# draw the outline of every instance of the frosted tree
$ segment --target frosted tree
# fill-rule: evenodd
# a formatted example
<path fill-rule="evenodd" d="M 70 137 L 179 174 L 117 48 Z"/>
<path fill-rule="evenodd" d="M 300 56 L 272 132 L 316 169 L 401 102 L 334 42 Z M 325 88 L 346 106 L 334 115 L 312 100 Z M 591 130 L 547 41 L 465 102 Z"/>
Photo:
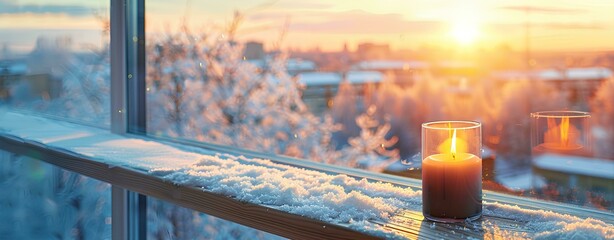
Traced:
<path fill-rule="evenodd" d="M 377 108 L 373 105 L 368 107 L 366 111 L 355 119 L 356 123 L 360 129 L 359 136 L 349 138 L 348 142 L 351 147 L 343 149 L 343 158 L 346 162 L 345 165 L 354 166 L 367 169 L 377 170 L 381 170 L 393 162 L 398 160 L 400 152 L 396 149 L 390 149 L 396 144 L 398 139 L 395 137 L 387 137 L 391 127 L 389 123 L 380 124 L 375 115 Z"/>
<path fill-rule="evenodd" d="M 367 168 L 380 168 L 383 162 L 396 156 L 394 151 L 384 150 L 394 141 L 384 139 L 389 127 L 383 126 L 375 128 L 367 117 L 359 120 L 365 134 L 352 140 L 351 147 L 346 150 L 337 151 L 332 143 L 332 133 L 338 129 L 331 116 L 318 117 L 309 112 L 302 100 L 298 81 L 286 73 L 285 65 L 286 59 L 283 53 L 266 58 L 258 65 L 244 59 L 242 46 L 234 40 L 241 16 L 237 16 L 222 33 L 208 32 L 193 35 L 186 26 L 179 32 L 158 36 L 149 36 L 147 53 L 148 105 L 148 132 L 167 135 L 285 155 L 334 164 Z M 160 239 L 176 237 L 192 239 L 202 237 L 203 230 L 216 229 L 220 235 L 237 237 L 237 225 L 191 212 L 173 205 L 151 204 L 152 216 L 159 216 L 151 227 L 151 236 Z M 368 164 L 367 160 L 372 160 L 379 164 Z"/>
<path fill-rule="evenodd" d="M 614 146 L 614 126 L 612 126 L 612 122 L 614 122 L 614 79 L 607 79 L 600 87 L 591 103 L 592 120 L 593 122 L 594 147 L 595 157 L 601 157 L 614 159 L 614 149 L 611 147 Z"/>
<path fill-rule="evenodd" d="M 341 129 L 333 134 L 333 138 L 338 147 L 347 144 L 348 138 L 355 135 L 360 131 L 360 127 L 356 124 L 356 118 L 360 112 L 357 105 L 358 98 L 354 88 L 348 81 L 344 81 L 339 84 L 337 93 L 333 99 L 333 104 L 331 109 L 331 113 L 335 123 L 339 124 Z"/>
<path fill-rule="evenodd" d="M 0 194 L 0 206 L 10 206 L 11 211 L 0 211 L 0 219 L 12 219 L 0 225 L 0 235 L 9 239 L 110 239 L 110 190 L 109 185 L 50 165 L 31 158 L 0 152 L 0 188 L 4 193 Z M 74 121 L 84 121 L 101 126 L 109 124 L 109 94 L 108 89 L 110 80 L 108 43 L 103 44 L 102 48 L 87 49 L 86 54 L 76 54 L 72 48 L 72 39 L 67 36 L 57 38 L 53 41 L 44 37 L 39 37 L 35 49 L 25 57 L 29 74 L 15 85 L 10 86 L 12 106 L 52 115 L 69 118 Z M 28 84 L 32 79 L 37 80 L 43 79 L 50 87 L 39 95 L 32 94 L 32 90 Z"/>
<path fill-rule="evenodd" d="M 41 36 L 37 41 L 36 47 L 27 57 L 29 76 L 22 79 L 17 84 L 10 86 L 11 98 L 11 106 L 29 109 L 34 111 L 91 123 L 101 125 L 108 125 L 110 116 L 109 108 L 110 102 L 109 90 L 110 82 L 110 68 L 109 47 L 106 43 L 102 49 L 88 49 L 88 54 L 79 55 L 74 53 L 71 47 L 71 41 L 69 37 L 56 38 L 55 43 Z M 35 96 L 32 89 L 29 85 L 30 79 L 44 80 L 49 88 L 39 96 Z"/>
<path fill-rule="evenodd" d="M 0 188 L 3 193 L 0 196 L 0 206 L 8 207 L 0 212 L 0 218 L 5 220 L 0 226 L 0 235 L 7 239 L 110 239 L 111 228 L 110 221 L 110 188 L 108 184 L 93 180 L 77 174 L 63 170 L 35 159 L 0 151 Z"/>
<path fill-rule="evenodd" d="M 530 153 L 530 142 L 526 140 L 530 138 L 530 113 L 539 111 L 567 109 L 569 106 L 566 95 L 558 92 L 556 88 L 539 81 L 523 80 L 516 80 L 507 83 L 499 94 L 501 101 L 500 111 L 497 115 L 496 123 L 498 132 L 496 133 L 501 139 L 497 147 L 497 152 L 515 157 L 515 159 L 528 161 Z"/>
<path fill-rule="evenodd" d="M 285 56 L 281 54 L 268 58 L 259 66 L 243 59 L 241 45 L 235 42 L 234 37 L 238 23 L 232 21 L 229 28 L 218 34 L 192 34 L 185 27 L 182 32 L 169 34 L 165 36 L 155 36 L 148 40 L 148 77 L 150 86 L 148 108 L 149 132 L 165 134 L 267 152 L 317 160 L 327 162 L 335 155 L 334 150 L 330 145 L 332 132 L 335 128 L 331 121 L 326 118 L 319 118 L 310 113 L 302 100 L 297 80 L 287 75 L 285 68 Z"/>
<path fill-rule="evenodd" d="M 420 133 L 421 123 L 432 120 L 441 120 L 445 113 L 443 112 L 446 107 L 444 103 L 447 93 L 443 85 L 434 79 L 426 77 L 422 80 L 416 82 L 413 86 L 405 88 L 398 85 L 391 81 L 388 77 L 379 87 L 372 91 L 368 91 L 370 95 L 365 96 L 365 106 L 374 105 L 377 109 L 376 115 L 378 120 L 383 121 L 389 121 L 391 126 L 390 135 L 398 136 L 398 143 L 394 146 L 400 150 L 401 157 L 407 157 L 415 154 L 419 151 L 420 141 Z"/>

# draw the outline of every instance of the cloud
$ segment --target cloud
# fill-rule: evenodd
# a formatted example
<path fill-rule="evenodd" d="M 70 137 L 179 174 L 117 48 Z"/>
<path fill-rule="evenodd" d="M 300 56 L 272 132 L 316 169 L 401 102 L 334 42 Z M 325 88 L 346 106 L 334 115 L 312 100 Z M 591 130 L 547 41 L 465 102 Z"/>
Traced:
<path fill-rule="evenodd" d="M 568 14 L 574 14 L 586 12 L 586 10 L 577 8 L 569 8 L 549 7 L 545 7 L 521 5 L 516 5 L 518 6 L 508 6 L 500 7 L 499 9 L 515 11 L 520 11 L 524 12 L 527 11 L 539 13 Z"/>
<path fill-rule="evenodd" d="M 73 16 L 84 16 L 92 14 L 94 11 L 92 8 L 80 5 L 61 5 L 39 4 L 17 4 L 16 1 L 6 0 L 0 0 L 0 14 L 62 14 Z"/>
<path fill-rule="evenodd" d="M 325 9 L 330 8 L 335 5 L 328 3 L 308 2 L 304 1 L 302 2 L 298 2 L 292 1 L 294 2 L 282 2 L 278 4 L 275 4 L 275 7 L 286 9 L 290 8 L 291 9 L 317 9 L 315 10 L 321 9 Z"/>
<path fill-rule="evenodd" d="M 593 30 L 604 29 L 605 27 L 603 24 L 589 23 L 564 22 L 553 22 L 551 23 L 547 23 L 537 24 L 537 27 L 540 27 L 552 29 L 580 29 Z"/>
<path fill-rule="evenodd" d="M 609 28 L 608 24 L 602 23 L 596 23 L 574 22 L 540 22 L 536 23 L 534 22 L 530 25 L 532 29 L 541 29 L 564 30 L 601 30 Z M 494 23 L 487 25 L 487 28 L 492 31 L 500 32 L 504 32 L 518 30 L 523 30 L 527 27 L 525 23 Z"/>
<path fill-rule="evenodd" d="M 403 18 L 402 14 L 379 14 L 364 12 L 366 11 L 352 10 L 354 11 L 317 13 L 304 17 L 299 18 L 292 16 L 293 21 L 290 25 L 290 31 L 305 31 L 350 34 L 382 34 L 405 33 L 429 33 L 438 32 L 445 28 L 445 23 L 438 21 L 426 21 L 414 20 L 410 21 Z M 314 20 L 309 21 L 309 19 L 318 19 Z"/>

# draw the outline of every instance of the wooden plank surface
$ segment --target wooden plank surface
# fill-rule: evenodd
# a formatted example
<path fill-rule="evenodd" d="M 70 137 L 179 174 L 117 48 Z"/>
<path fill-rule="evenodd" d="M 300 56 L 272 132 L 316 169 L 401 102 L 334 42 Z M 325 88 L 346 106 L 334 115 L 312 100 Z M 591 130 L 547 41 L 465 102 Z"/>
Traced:
<path fill-rule="evenodd" d="M 527 227 L 525 222 L 513 219 L 486 215 L 475 221 L 458 223 L 437 223 L 430 221 L 424 219 L 421 212 L 413 211 L 404 211 L 396 215 L 390 222 L 372 221 L 375 223 L 381 225 L 410 239 L 420 238 L 423 239 L 475 239 L 494 238 L 498 235 L 498 231 L 504 230 L 519 233 L 526 233 L 528 238 L 535 233 L 534 230 Z"/>

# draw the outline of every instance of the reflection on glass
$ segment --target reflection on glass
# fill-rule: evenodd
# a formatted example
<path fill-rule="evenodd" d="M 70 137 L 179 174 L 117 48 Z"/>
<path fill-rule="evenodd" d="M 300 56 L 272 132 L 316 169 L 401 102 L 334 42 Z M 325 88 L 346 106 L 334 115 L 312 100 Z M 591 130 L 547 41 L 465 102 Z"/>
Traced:
<path fill-rule="evenodd" d="M 590 114 L 585 112 L 569 111 L 547 111 L 541 112 L 531 113 L 532 124 L 531 128 L 532 132 L 532 137 L 531 141 L 532 147 L 532 153 L 534 160 L 537 155 L 548 154 L 588 156 L 592 156 L 592 148 L 589 135 L 591 118 Z"/>
<path fill-rule="evenodd" d="M 84 121 L 101 126 L 109 125 L 109 33 L 109 1 L 70 2 L 66 1 L 46 1 L 31 3 L 20 1 L 1 1 L 0 6 L 0 66 L 0 107 L 20 109 L 69 118 L 78 121 Z"/>
<path fill-rule="evenodd" d="M 420 125 L 425 122 L 440 120 L 474 120 L 482 123 L 484 150 L 482 154 L 484 188 L 519 195 L 533 196 L 610 210 L 614 209 L 612 190 L 575 185 L 571 187 L 551 181 L 552 176 L 533 176 L 531 160 L 530 112 L 559 109 L 592 112 L 595 122 L 586 133 L 591 135 L 594 159 L 610 163 L 614 160 L 613 68 L 614 15 L 605 10 L 613 4 L 604 2 L 593 6 L 572 3 L 513 5 L 501 2 L 450 3 L 436 7 L 416 1 L 393 1 L 386 4 L 318 1 L 306 4 L 295 1 L 280 1 L 268 4 L 241 2 L 226 3 L 192 2 L 181 4 L 153 0 L 146 3 L 148 133 L 214 143 L 330 163 L 419 178 L 421 172 L 420 143 Z M 592 196 L 580 201 L 566 197 L 572 194 Z M 579 22 L 570 24 L 570 15 Z M 607 176 L 609 184 L 614 178 Z"/>
<path fill-rule="evenodd" d="M 0 150 L 0 210 L 0 218 L 2 222 L 0 226 L 0 235 L 4 239 L 111 239 L 111 212 L 110 185 L 75 173 L 66 171 L 38 160 L 12 154 Z"/>

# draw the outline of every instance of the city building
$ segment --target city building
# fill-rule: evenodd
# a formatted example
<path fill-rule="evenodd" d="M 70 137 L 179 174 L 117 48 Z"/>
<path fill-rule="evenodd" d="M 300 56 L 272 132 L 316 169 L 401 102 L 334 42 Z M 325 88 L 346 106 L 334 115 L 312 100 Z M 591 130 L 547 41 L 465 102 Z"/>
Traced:
<path fill-rule="evenodd" d="M 244 48 L 244 55 L 245 59 L 249 60 L 264 59 L 265 55 L 265 53 L 263 45 L 264 44 L 260 42 L 250 41 L 245 43 Z"/>

